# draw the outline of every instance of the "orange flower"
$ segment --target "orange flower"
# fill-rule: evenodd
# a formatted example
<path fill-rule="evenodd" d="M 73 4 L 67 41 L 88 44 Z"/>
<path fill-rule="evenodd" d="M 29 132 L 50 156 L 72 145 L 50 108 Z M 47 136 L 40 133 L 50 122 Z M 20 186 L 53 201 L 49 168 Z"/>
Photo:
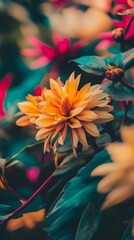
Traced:
<path fill-rule="evenodd" d="M 129 127 L 125 126 L 124 125 L 121 129 L 121 136 L 124 141 L 123 143 L 111 143 L 107 148 L 108 151 L 113 161 L 112 163 L 102 164 L 103 165 L 97 167 L 91 174 L 93 176 L 106 176 L 99 182 L 98 187 L 98 191 L 104 193 L 108 192 L 108 194 L 102 208 L 106 208 L 112 206 L 121 202 L 133 196 L 134 196 L 134 125 Z"/>
<path fill-rule="evenodd" d="M 26 126 L 30 124 L 31 123 L 32 125 L 35 121 L 40 115 L 40 113 L 41 113 L 39 108 L 38 107 L 38 103 L 42 101 L 42 97 L 40 96 L 33 96 L 30 94 L 28 94 L 27 98 L 26 96 L 27 101 L 19 103 L 18 102 L 18 106 L 22 113 L 26 115 L 21 117 L 16 121 L 16 124 L 19 126 Z"/>
<path fill-rule="evenodd" d="M 27 212 L 23 214 L 24 215 L 18 218 L 9 220 L 7 224 L 7 229 L 10 233 L 11 232 L 15 231 L 19 229 L 23 229 L 23 228 L 28 230 L 32 230 L 36 228 L 36 226 L 37 228 L 40 222 L 41 224 L 44 220 L 45 214 L 45 209 L 43 209 L 33 212 Z"/>
<path fill-rule="evenodd" d="M 99 84 L 92 86 L 88 83 L 79 90 L 78 89 L 79 84 L 80 80 L 80 74 L 75 80 L 73 72 L 64 85 L 59 79 L 56 81 L 50 78 L 50 90 L 46 90 L 43 97 L 46 100 L 38 104 L 38 107 L 42 109 L 42 112 L 35 122 L 38 128 L 40 128 L 36 136 L 36 140 L 45 139 L 44 151 L 50 151 L 51 146 L 55 153 L 59 144 L 63 145 L 67 135 L 67 133 L 70 133 L 70 138 L 74 154 L 76 155 L 76 149 L 79 141 L 83 146 L 88 145 L 87 141 L 86 134 L 87 133 L 95 137 L 99 137 L 99 132 L 96 123 L 104 123 L 112 120 L 114 116 L 109 113 L 112 109 L 112 106 L 108 105 L 109 101 L 108 95 L 104 93 Z M 54 139 L 55 141 L 53 145 Z"/>

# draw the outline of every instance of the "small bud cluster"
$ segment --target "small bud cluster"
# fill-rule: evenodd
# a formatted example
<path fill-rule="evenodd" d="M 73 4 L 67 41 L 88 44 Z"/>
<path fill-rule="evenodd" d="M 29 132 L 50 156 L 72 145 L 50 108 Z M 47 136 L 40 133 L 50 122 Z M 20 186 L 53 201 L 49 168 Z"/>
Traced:
<path fill-rule="evenodd" d="M 113 68 L 115 69 L 110 69 L 105 72 L 106 79 L 107 78 L 110 80 L 114 81 L 116 83 L 122 80 L 122 79 L 124 75 L 124 70 L 120 68 Z"/>

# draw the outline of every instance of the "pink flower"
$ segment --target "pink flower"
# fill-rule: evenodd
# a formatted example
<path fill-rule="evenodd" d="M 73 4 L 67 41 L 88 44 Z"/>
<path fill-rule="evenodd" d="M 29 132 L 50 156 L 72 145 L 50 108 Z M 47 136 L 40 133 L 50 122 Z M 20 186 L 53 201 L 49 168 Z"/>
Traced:
<path fill-rule="evenodd" d="M 127 0 L 115 0 L 115 3 L 120 4 L 127 4 Z"/>
<path fill-rule="evenodd" d="M 36 167 L 32 167 L 29 169 L 27 169 L 27 175 L 28 179 L 32 182 L 36 182 L 38 180 L 39 174 L 39 169 Z"/>
<path fill-rule="evenodd" d="M 62 7 L 69 1 L 67 0 L 50 0 L 50 3 L 56 8 Z M 49 1 L 48 0 L 48 2 L 49 2 Z"/>
<path fill-rule="evenodd" d="M 70 42 L 69 38 L 59 36 L 58 34 L 53 34 L 52 37 L 52 42 L 54 43 L 54 47 L 52 47 L 41 41 L 34 36 L 29 36 L 28 41 L 35 47 L 33 48 L 25 48 L 21 50 L 21 52 L 24 56 L 35 57 L 36 57 L 36 60 L 32 62 L 31 67 L 35 69 L 36 68 L 42 67 L 46 65 L 55 60 L 57 60 L 63 56 L 67 55 L 69 51 L 71 53 L 76 53 L 84 44 L 85 46 L 85 42 L 81 41 L 77 41 L 76 43 L 72 44 Z"/>
<path fill-rule="evenodd" d="M 1 120 L 5 117 L 4 102 L 4 101 L 6 97 L 7 91 L 11 82 L 13 78 L 13 75 L 11 73 L 7 73 L 9 74 L 6 74 L 0 82 L 0 120 Z"/>
<path fill-rule="evenodd" d="M 112 36 L 112 31 L 108 32 L 105 32 L 99 33 L 98 38 L 102 39 L 98 45 L 97 43 L 96 50 L 98 51 L 102 51 L 108 49 L 114 42 L 114 40 Z"/>
<path fill-rule="evenodd" d="M 35 87 L 34 92 L 34 96 L 41 96 L 42 90 L 42 89 L 39 85 Z"/>
<path fill-rule="evenodd" d="M 128 41 L 132 41 L 134 38 L 134 17 L 129 15 L 123 15 L 122 17 L 122 21 L 114 22 L 114 26 L 117 28 L 123 28 L 125 32 L 125 40 Z"/>
<path fill-rule="evenodd" d="M 96 50 L 100 51 L 108 49 L 114 42 L 115 41 L 120 42 L 120 40 L 124 38 L 127 41 L 133 41 L 134 39 L 134 17 L 130 15 L 123 15 L 122 17 L 122 21 L 114 21 L 113 24 L 115 28 L 113 31 L 107 32 L 103 32 L 98 35 L 98 39 L 99 38 L 103 40 L 97 45 Z M 128 1 L 123 1 L 119 0 L 121 1 L 115 1 L 121 3 L 123 3 L 122 4 L 127 2 Z"/>

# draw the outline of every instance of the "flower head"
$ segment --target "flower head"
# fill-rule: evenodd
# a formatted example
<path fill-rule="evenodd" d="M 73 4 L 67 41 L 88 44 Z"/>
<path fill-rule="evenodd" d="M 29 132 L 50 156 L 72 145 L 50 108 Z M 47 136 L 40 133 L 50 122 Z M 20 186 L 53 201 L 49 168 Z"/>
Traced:
<path fill-rule="evenodd" d="M 109 113 L 112 109 L 112 106 L 108 105 L 109 101 L 108 95 L 104 93 L 101 89 L 101 85 L 97 85 L 91 86 L 89 82 L 79 90 L 78 89 L 79 84 L 80 80 L 80 74 L 75 80 L 74 74 L 71 75 L 64 85 L 59 79 L 56 81 L 50 78 L 50 89 L 45 90 L 42 95 L 42 101 L 39 102 L 35 101 L 35 97 L 30 96 L 30 100 L 32 99 L 33 102 L 29 101 L 20 103 L 18 105 L 21 111 L 25 112 L 26 116 L 25 117 L 27 123 L 30 122 L 35 123 L 40 130 L 38 131 L 36 136 L 36 140 L 45 139 L 44 151 L 50 151 L 51 146 L 55 152 L 59 144 L 63 145 L 68 133 L 70 134 L 70 138 L 73 150 L 76 156 L 76 149 L 79 141 L 83 146 L 88 145 L 86 134 L 87 133 L 95 137 L 99 136 L 99 132 L 96 123 L 104 123 L 113 120 L 113 115 Z M 21 120 L 24 120 L 24 116 L 23 119 L 21 117 L 16 123 L 21 126 L 27 125 Z"/>
<path fill-rule="evenodd" d="M 32 44 L 34 48 L 25 48 L 21 50 L 22 55 L 32 57 L 36 57 L 36 61 L 35 59 L 31 64 L 31 67 L 35 69 L 38 68 L 45 66 L 51 62 L 55 62 L 55 64 L 59 63 L 59 59 L 63 58 L 63 57 L 67 58 L 69 53 L 70 53 L 71 56 L 73 52 L 74 56 L 80 48 L 86 45 L 86 42 L 82 41 L 78 41 L 74 43 L 71 43 L 69 38 L 65 37 L 61 37 L 60 35 L 55 33 L 55 34 L 52 35 L 52 42 L 54 46 L 50 46 L 40 40 L 34 36 L 30 36 L 28 37 L 28 41 Z"/>
<path fill-rule="evenodd" d="M 107 147 L 107 151 L 108 151 L 113 161 L 112 163 L 103 164 L 99 166 L 94 170 L 93 171 L 91 175 L 94 176 L 104 176 L 104 178 L 99 182 L 98 187 L 98 191 L 104 193 L 108 192 L 108 194 L 102 208 L 106 208 L 112 206 L 121 202 L 133 196 L 134 196 L 134 126 L 129 127 L 125 126 L 124 125 L 121 129 L 121 136 L 124 142 L 120 143 L 112 143 Z"/>
<path fill-rule="evenodd" d="M 30 124 L 33 124 L 38 117 L 40 116 L 41 112 L 42 111 L 38 108 L 38 104 L 43 100 L 43 97 L 41 96 L 32 96 L 31 94 L 27 94 L 29 95 L 25 98 L 28 100 L 20 103 L 18 103 L 18 106 L 21 111 L 21 115 L 22 114 L 25 116 L 21 116 L 16 122 L 17 125 L 20 126 L 26 126 Z M 43 89 L 42 93 L 44 91 Z"/>

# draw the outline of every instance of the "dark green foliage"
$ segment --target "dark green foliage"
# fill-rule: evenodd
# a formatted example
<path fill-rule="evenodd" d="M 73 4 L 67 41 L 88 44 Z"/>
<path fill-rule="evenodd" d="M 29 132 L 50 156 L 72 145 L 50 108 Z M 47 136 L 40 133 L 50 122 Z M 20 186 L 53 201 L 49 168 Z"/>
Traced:
<path fill-rule="evenodd" d="M 74 239 L 77 235 L 78 240 L 78 231 L 80 235 L 83 230 L 83 221 L 86 221 L 87 216 L 91 215 L 92 221 L 89 221 L 85 227 L 89 228 L 89 231 L 85 231 L 85 240 L 88 235 L 88 239 L 92 239 L 92 237 L 96 231 L 99 223 L 100 219 L 101 210 L 100 209 L 103 197 L 97 193 L 96 188 L 98 182 L 98 178 L 94 178 L 90 177 L 90 174 L 95 167 L 102 163 L 109 162 L 110 160 L 109 156 L 106 151 L 101 151 L 103 152 L 98 153 L 89 164 L 78 172 L 78 176 L 74 177 L 67 185 L 63 191 L 61 196 L 55 206 L 46 218 L 45 223 L 45 228 L 51 236 L 50 239 L 54 240 L 67 239 L 68 235 L 70 238 L 68 239 Z M 73 225 L 71 224 L 73 220 Z M 68 225 L 70 227 L 68 230 Z"/>
<path fill-rule="evenodd" d="M 116 85 L 111 82 L 108 82 L 104 84 L 103 83 L 102 87 L 106 93 L 108 93 L 114 100 L 119 101 L 132 101 L 134 98 L 134 91 L 129 89 L 121 84 L 122 83 L 117 83 Z"/>
<path fill-rule="evenodd" d="M 132 106 L 128 112 L 127 116 L 132 119 L 134 119 L 134 106 Z"/>
<path fill-rule="evenodd" d="M 22 205 L 18 198 L 17 200 L 16 198 L 10 191 L 7 191 L 3 193 L 0 198 L 0 220 L 3 220 L 7 218 L 12 214 L 14 210 Z M 40 209 L 44 208 L 44 204 L 43 199 L 40 195 L 30 203 L 25 209 L 15 216 L 15 218 L 21 217 L 23 213 L 36 211 Z M 22 197 L 26 200 L 33 194 L 33 190 L 29 188 L 24 188 L 20 189 L 17 189 L 16 192 Z M 3 210 L 2 208 L 3 206 Z"/>
<path fill-rule="evenodd" d="M 132 231 L 132 224 L 129 224 L 123 236 L 122 240 L 133 240 Z"/>

